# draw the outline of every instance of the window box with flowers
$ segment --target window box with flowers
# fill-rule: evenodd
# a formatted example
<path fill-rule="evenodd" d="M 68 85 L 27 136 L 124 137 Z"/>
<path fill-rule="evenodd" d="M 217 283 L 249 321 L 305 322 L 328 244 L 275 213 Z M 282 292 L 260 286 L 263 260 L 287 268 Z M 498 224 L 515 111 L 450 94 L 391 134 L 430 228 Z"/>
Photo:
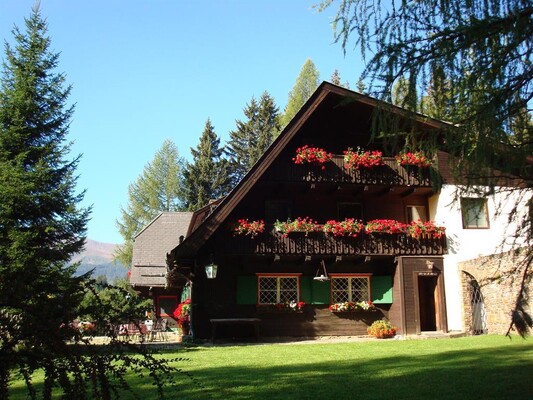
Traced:
<path fill-rule="evenodd" d="M 178 305 L 173 314 L 174 318 L 177 322 L 182 335 L 188 335 L 190 328 L 190 319 L 191 299 L 189 298 L 183 302 Z"/>
<path fill-rule="evenodd" d="M 322 231 L 327 234 L 337 237 L 357 237 L 363 229 L 364 226 L 362 222 L 357 220 L 353 218 L 347 218 L 342 221 L 330 220 L 325 223 L 322 228 Z"/>
<path fill-rule="evenodd" d="M 423 237 L 426 237 L 434 239 L 439 239 L 445 236 L 445 227 L 436 225 L 435 221 L 428 221 L 424 222 L 420 220 L 412 221 L 410 225 L 407 224 L 406 231 L 412 238 L 419 239 Z"/>
<path fill-rule="evenodd" d="M 344 313 L 364 311 L 375 311 L 376 307 L 369 301 L 361 301 L 359 302 L 344 302 L 331 304 L 329 307 L 330 312 L 335 313 Z"/>
<path fill-rule="evenodd" d="M 309 217 L 298 217 L 295 221 L 290 220 L 284 221 L 275 220 L 274 227 L 277 232 L 281 233 L 282 237 L 286 237 L 292 233 L 304 233 L 306 237 L 310 232 L 316 232 L 320 230 L 320 225 Z"/>
<path fill-rule="evenodd" d="M 308 164 L 320 166 L 322 170 L 325 170 L 325 163 L 329 162 L 333 158 L 332 154 L 327 152 L 323 149 L 318 147 L 312 147 L 305 145 L 296 150 L 296 154 L 293 160 L 295 164 Z"/>
<path fill-rule="evenodd" d="M 384 165 L 382 158 L 382 151 L 364 151 L 359 148 L 355 151 L 351 148 L 346 149 L 344 152 L 344 167 L 349 170 L 351 169 L 370 168 L 379 166 Z"/>
<path fill-rule="evenodd" d="M 284 303 L 262 304 L 257 304 L 257 311 L 260 313 L 302 313 L 306 303 L 302 301 L 298 302 L 294 301 Z"/>
<path fill-rule="evenodd" d="M 236 225 L 233 230 L 234 235 L 240 235 L 247 236 L 251 238 L 254 238 L 261 233 L 263 233 L 265 229 L 265 224 L 264 220 L 258 220 L 250 221 L 247 219 L 239 219 Z"/>
<path fill-rule="evenodd" d="M 432 163 L 430 159 L 421 151 L 416 151 L 414 152 L 403 152 L 395 156 L 395 158 L 398 164 L 404 166 L 412 166 L 421 168 L 425 168 L 430 167 Z"/>
<path fill-rule="evenodd" d="M 398 221 L 394 220 L 384 219 L 376 219 L 367 222 L 365 226 L 365 232 L 369 234 L 380 233 L 388 234 L 392 234 L 405 233 L 406 231 L 407 225 Z"/>

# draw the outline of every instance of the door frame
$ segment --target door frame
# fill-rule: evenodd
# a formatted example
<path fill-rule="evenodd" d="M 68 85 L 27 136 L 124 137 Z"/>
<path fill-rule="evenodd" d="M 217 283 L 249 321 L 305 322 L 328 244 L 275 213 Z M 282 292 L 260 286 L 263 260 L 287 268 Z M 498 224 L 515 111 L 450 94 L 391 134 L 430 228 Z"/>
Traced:
<path fill-rule="evenodd" d="M 444 283 L 443 275 L 440 270 L 436 269 L 430 271 L 413 271 L 413 279 L 415 302 L 415 311 L 416 333 L 419 334 L 422 332 L 421 327 L 420 304 L 419 278 L 426 276 L 436 277 L 437 279 L 434 296 L 435 298 L 435 316 L 436 328 L 435 332 L 447 332 L 447 323 L 445 302 Z"/>

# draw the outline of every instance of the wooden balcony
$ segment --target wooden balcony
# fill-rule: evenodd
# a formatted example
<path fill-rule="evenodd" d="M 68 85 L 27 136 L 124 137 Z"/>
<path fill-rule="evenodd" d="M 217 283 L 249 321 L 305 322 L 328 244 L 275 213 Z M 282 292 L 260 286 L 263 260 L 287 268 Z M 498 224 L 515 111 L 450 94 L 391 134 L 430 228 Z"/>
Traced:
<path fill-rule="evenodd" d="M 446 237 L 436 239 L 427 237 L 415 239 L 406 234 L 361 234 L 355 238 L 338 238 L 318 232 L 309 234 L 306 238 L 305 234 L 293 233 L 286 237 L 276 233 L 266 232 L 254 238 L 243 236 L 230 236 L 223 240 L 223 246 L 225 253 L 237 255 L 329 255 L 333 256 L 342 255 L 442 255 L 447 253 Z"/>
<path fill-rule="evenodd" d="M 385 165 L 371 168 L 363 168 L 359 170 L 344 168 L 344 159 L 342 155 L 335 155 L 331 162 L 324 164 L 325 169 L 323 171 L 320 166 L 306 164 L 304 165 L 297 165 L 292 162 L 288 163 L 278 162 L 273 164 L 266 174 L 264 178 L 271 181 L 299 182 L 320 183 L 350 183 L 368 185 L 410 186 L 432 187 L 430 169 L 426 168 L 407 168 L 399 165 L 393 157 L 384 157 L 383 161 Z"/>

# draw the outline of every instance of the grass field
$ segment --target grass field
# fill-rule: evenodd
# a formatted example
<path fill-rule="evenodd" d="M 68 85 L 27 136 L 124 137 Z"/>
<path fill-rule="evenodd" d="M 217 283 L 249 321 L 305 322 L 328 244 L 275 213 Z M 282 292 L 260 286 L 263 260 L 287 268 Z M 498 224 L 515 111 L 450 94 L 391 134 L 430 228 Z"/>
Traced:
<path fill-rule="evenodd" d="M 502 336 L 479 336 L 466 338 L 398 341 L 393 340 L 341 343 L 245 345 L 239 346 L 191 347 L 163 353 L 162 357 L 184 357 L 189 360 L 177 362 L 176 366 L 193 375 L 198 384 L 181 374 L 176 374 L 177 386 L 167 393 L 169 399 L 335 399 L 533 399 L 533 342 L 515 337 L 511 340 Z M 132 377 L 131 382 L 137 395 L 144 400 L 156 398 L 149 380 Z M 15 382 L 12 388 L 12 399 L 26 398 L 21 382 Z M 126 394 L 123 398 L 132 398 Z"/>

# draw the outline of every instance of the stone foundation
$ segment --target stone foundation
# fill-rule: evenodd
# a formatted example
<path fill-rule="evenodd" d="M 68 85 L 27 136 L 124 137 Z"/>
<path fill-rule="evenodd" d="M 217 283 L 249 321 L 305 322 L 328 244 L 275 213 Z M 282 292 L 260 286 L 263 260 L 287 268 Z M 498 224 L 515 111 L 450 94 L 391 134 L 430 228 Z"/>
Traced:
<path fill-rule="evenodd" d="M 463 293 L 463 319 L 465 332 L 472 334 L 488 333 L 499 334 L 505 334 L 508 330 L 511 320 L 511 314 L 515 304 L 524 269 L 524 250 L 520 251 L 504 253 L 479 258 L 459 263 Z M 479 302 L 472 302 L 472 295 L 479 289 L 481 296 L 476 297 Z M 530 279 L 528 286 L 528 294 L 533 293 L 533 285 Z M 479 310 L 484 310 L 484 321 L 480 321 Z M 527 311 L 531 314 L 531 302 L 529 302 Z M 478 317 L 474 322 L 474 316 Z"/>

